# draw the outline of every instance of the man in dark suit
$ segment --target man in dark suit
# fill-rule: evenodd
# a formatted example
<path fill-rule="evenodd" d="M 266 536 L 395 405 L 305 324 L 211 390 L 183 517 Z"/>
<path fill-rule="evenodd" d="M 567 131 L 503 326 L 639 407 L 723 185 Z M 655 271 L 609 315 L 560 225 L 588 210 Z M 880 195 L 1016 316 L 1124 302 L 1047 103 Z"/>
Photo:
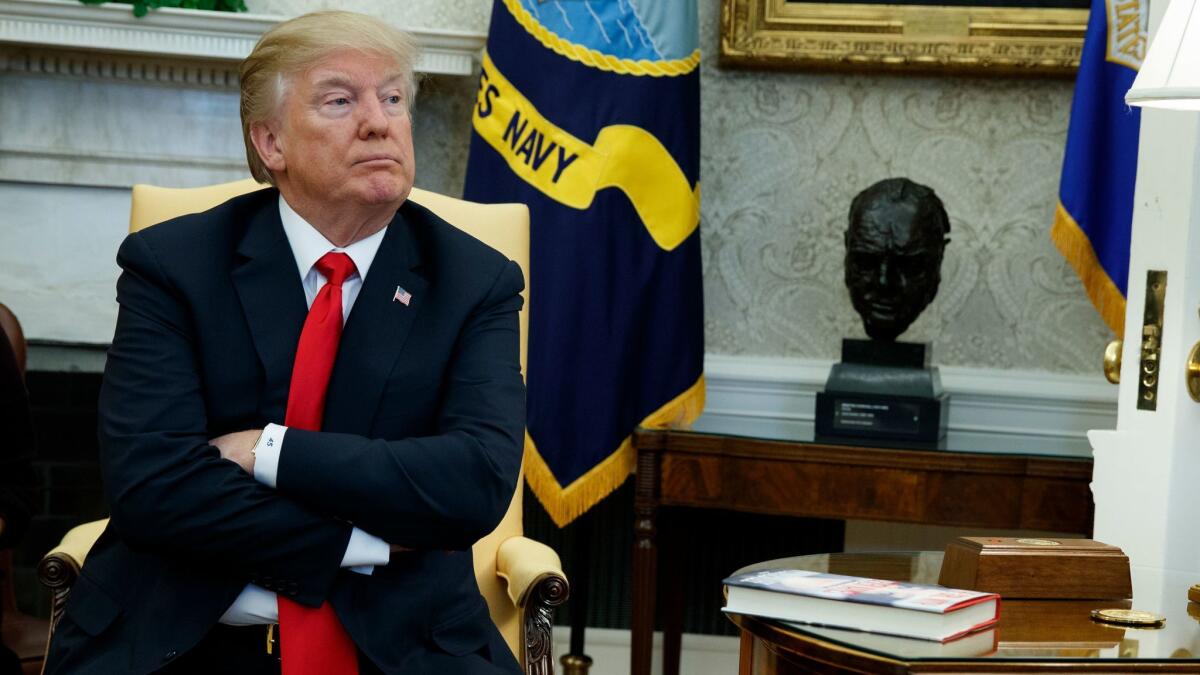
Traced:
<path fill-rule="evenodd" d="M 520 670 L 490 618 L 475 583 L 470 546 L 500 522 L 516 486 L 524 430 L 524 392 L 518 360 L 522 275 L 515 264 L 406 199 L 414 179 L 410 119 L 415 53 L 410 38 L 377 20 L 345 12 L 324 12 L 291 19 L 267 32 L 241 68 L 242 115 L 251 172 L 276 186 L 129 236 L 118 252 L 120 312 L 100 399 L 101 464 L 113 517 L 88 556 L 51 647 L 46 673 L 279 673 L 295 673 L 512 673 Z"/>

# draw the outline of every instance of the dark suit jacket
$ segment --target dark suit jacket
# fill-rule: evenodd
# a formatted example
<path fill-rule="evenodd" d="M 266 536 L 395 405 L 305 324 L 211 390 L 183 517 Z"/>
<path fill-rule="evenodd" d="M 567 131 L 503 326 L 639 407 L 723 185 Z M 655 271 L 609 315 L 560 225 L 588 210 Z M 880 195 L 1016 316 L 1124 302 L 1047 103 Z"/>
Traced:
<path fill-rule="evenodd" d="M 313 607 L 328 598 L 359 648 L 386 672 L 424 673 L 423 659 L 461 654 L 464 672 L 520 670 L 491 621 L 475 582 L 470 546 L 500 522 L 516 486 L 524 434 L 524 387 L 519 370 L 518 314 L 523 277 L 515 264 L 413 202 L 405 202 L 390 225 L 346 324 L 329 388 L 322 432 L 288 429 L 281 452 L 277 489 L 269 489 L 219 454 L 206 440 L 227 432 L 282 422 L 297 342 L 307 310 L 300 278 L 279 218 L 276 190 L 263 190 L 129 236 L 120 248 L 119 315 L 100 398 L 99 432 L 103 478 L 112 510 L 111 523 L 89 555 L 50 650 L 47 673 L 146 673 L 166 665 L 201 640 L 249 581 Z M 413 548 L 367 576 L 339 569 L 352 524 L 389 542 Z M 409 307 L 392 300 L 398 285 L 413 295 Z"/>

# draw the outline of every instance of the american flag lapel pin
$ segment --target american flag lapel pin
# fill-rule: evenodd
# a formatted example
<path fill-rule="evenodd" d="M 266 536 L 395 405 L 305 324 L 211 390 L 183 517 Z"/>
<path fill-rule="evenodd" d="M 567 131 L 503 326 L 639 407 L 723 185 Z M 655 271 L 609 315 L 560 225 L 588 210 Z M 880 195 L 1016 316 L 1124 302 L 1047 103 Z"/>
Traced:
<path fill-rule="evenodd" d="M 399 302 L 406 306 L 409 306 L 412 299 L 411 294 L 400 286 L 397 286 L 393 297 L 393 302 Z"/>

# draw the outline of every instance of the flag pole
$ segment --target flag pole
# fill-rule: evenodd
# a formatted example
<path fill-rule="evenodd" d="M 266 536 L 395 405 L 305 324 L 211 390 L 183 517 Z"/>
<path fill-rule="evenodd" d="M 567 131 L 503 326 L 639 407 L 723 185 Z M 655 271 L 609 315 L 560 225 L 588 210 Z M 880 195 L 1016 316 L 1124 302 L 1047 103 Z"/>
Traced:
<path fill-rule="evenodd" d="M 570 607 L 570 650 L 560 658 L 564 675 L 588 675 L 593 660 L 585 654 L 585 635 L 589 602 L 589 590 L 591 574 L 592 543 L 594 532 L 594 513 L 589 511 L 578 518 L 574 525 L 574 539 L 572 545 L 572 568 L 567 578 L 576 580 L 568 603 Z"/>

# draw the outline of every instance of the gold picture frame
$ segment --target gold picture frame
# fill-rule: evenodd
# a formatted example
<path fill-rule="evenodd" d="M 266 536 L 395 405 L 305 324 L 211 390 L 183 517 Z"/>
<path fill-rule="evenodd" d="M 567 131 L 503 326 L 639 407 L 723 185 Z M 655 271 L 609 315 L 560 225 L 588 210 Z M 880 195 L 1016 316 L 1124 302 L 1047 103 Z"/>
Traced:
<path fill-rule="evenodd" d="M 1078 68 L 1088 16 L 1087 9 L 795 2 L 787 0 L 722 0 L 720 63 L 725 66 L 803 70 L 841 69 L 858 70 L 893 70 L 971 74 L 1071 75 Z"/>

